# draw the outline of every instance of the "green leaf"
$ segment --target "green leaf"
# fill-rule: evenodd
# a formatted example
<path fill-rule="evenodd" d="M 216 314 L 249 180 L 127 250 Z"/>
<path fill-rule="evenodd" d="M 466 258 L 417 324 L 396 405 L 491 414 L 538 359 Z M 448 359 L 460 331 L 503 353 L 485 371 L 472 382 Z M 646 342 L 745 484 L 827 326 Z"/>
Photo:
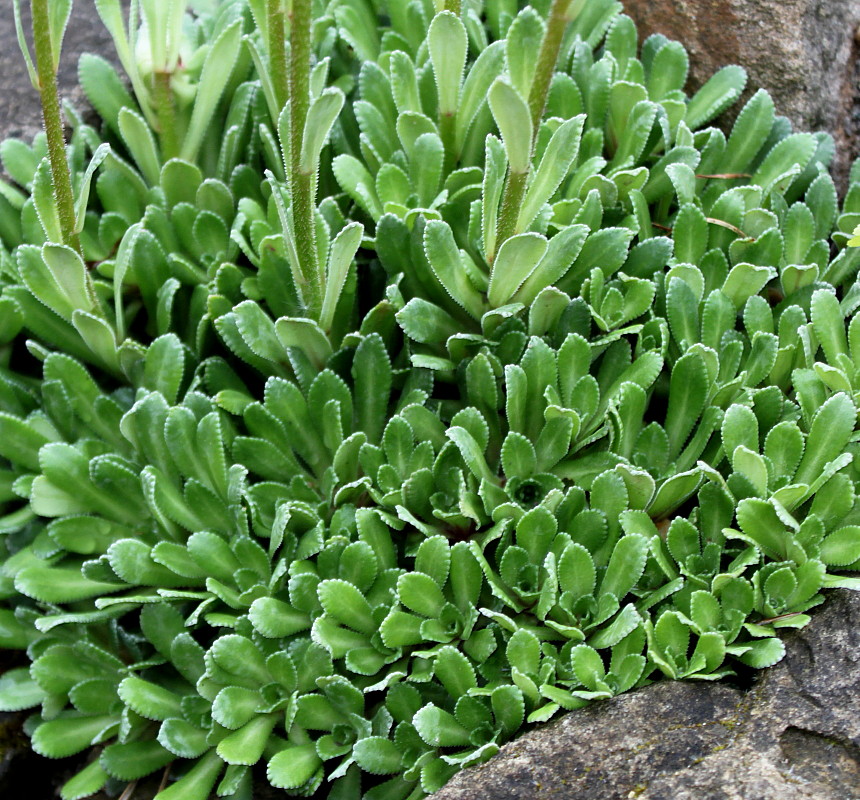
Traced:
<path fill-rule="evenodd" d="M 568 272 L 582 250 L 589 236 L 589 228 L 584 225 L 572 225 L 565 228 L 552 237 L 542 259 L 513 296 L 513 301 L 531 305 L 543 289 L 554 284 Z"/>
<path fill-rule="evenodd" d="M 468 45 L 466 29 L 458 16 L 447 10 L 434 16 L 427 33 L 427 42 L 429 54 L 436 82 L 440 116 L 453 115 L 457 112 L 461 84 L 466 60 Z"/>
<path fill-rule="evenodd" d="M 176 402 L 184 375 L 185 365 L 185 350 L 177 336 L 171 333 L 159 337 L 152 342 L 147 351 L 143 383 L 150 390 L 158 392 L 170 403 Z"/>
<path fill-rule="evenodd" d="M 669 41 L 661 47 L 655 54 L 648 71 L 647 89 L 649 98 L 655 101 L 660 101 L 666 98 L 673 91 L 682 90 L 687 79 L 689 61 L 686 50 L 680 42 Z"/>
<path fill-rule="evenodd" d="M 396 315 L 397 320 L 406 335 L 415 341 L 427 344 L 440 344 L 445 342 L 452 336 L 460 332 L 460 324 L 438 306 L 421 298 L 417 297 L 411 299 Z"/>
<path fill-rule="evenodd" d="M 354 221 L 341 229 L 331 243 L 326 271 L 326 279 L 322 309 L 320 313 L 320 326 L 326 331 L 331 330 L 338 302 L 344 287 L 350 267 L 361 242 L 364 231 L 363 225 Z"/>
<path fill-rule="evenodd" d="M 698 467 L 688 471 L 678 473 L 664 481 L 659 487 L 648 507 L 648 513 L 654 519 L 662 519 L 670 512 L 674 510 L 679 506 L 697 490 L 703 479 L 702 470 Z"/>
<path fill-rule="evenodd" d="M 29 566 L 19 572 L 15 577 L 15 586 L 18 591 L 41 602 L 54 603 L 69 603 L 119 591 L 124 585 L 90 580 L 84 577 L 79 570 L 71 567 Z"/>
<path fill-rule="evenodd" d="M 481 52 L 469 69 L 462 86 L 456 118 L 456 142 L 455 149 L 458 154 L 462 152 L 469 129 L 486 100 L 489 89 L 494 80 L 503 72 L 505 60 L 505 41 L 495 41 Z"/>
<path fill-rule="evenodd" d="M 736 514 L 738 523 L 745 534 L 770 558 L 774 560 L 782 560 L 786 552 L 786 548 L 789 543 L 784 524 L 780 519 L 773 505 L 763 500 L 756 498 L 744 498 L 738 505 Z"/>
<path fill-rule="evenodd" d="M 44 435 L 20 418 L 0 412 L 0 455 L 12 462 L 34 472 L 39 472 L 39 449 L 49 441 Z"/>
<path fill-rule="evenodd" d="M 544 21 L 535 9 L 527 5 L 516 17 L 506 33 L 506 52 L 508 71 L 513 86 L 522 97 L 529 97 L 539 51 L 546 27 Z"/>
<path fill-rule="evenodd" d="M 494 258 L 496 246 L 497 222 L 507 169 L 507 161 L 502 143 L 491 134 L 486 137 L 482 192 L 483 198 L 481 212 L 481 222 L 482 240 L 485 257 L 490 261 Z"/>
<path fill-rule="evenodd" d="M 602 660 L 598 652 L 588 645 L 580 644 L 573 648 L 570 654 L 571 664 L 577 679 L 583 686 L 592 691 L 605 691 L 605 668 Z"/>
<path fill-rule="evenodd" d="M 760 88 L 746 104 L 738 116 L 726 146 L 723 168 L 727 174 L 746 171 L 770 134 L 774 119 L 774 102 L 766 90 Z"/>
<path fill-rule="evenodd" d="M 676 363 L 671 373 L 669 397 L 665 428 L 669 439 L 670 453 L 676 454 L 680 452 L 696 422 L 706 406 L 710 381 L 706 365 L 701 355 L 691 352 L 681 357 Z"/>
<path fill-rule="evenodd" d="M 159 792 L 159 800 L 208 800 L 215 783 L 222 771 L 224 764 L 213 748 L 196 762 L 181 778 L 171 785 Z"/>
<path fill-rule="evenodd" d="M 580 139 L 586 116 L 581 115 L 564 122 L 556 129 L 548 143 L 526 192 L 520 211 L 517 224 L 517 231 L 527 230 L 539 213 L 543 205 L 550 200 L 569 172 L 571 166 L 578 157 Z"/>
<path fill-rule="evenodd" d="M 89 200 L 91 182 L 96 170 L 104 161 L 111 152 L 110 144 L 102 143 L 94 152 L 81 181 L 75 206 L 75 222 L 74 233 L 81 233 L 84 229 L 87 207 Z M 156 169 L 154 181 L 159 177 Z M 141 118 L 141 124 L 145 124 Z"/>
<path fill-rule="evenodd" d="M 527 675 L 537 675 L 539 671 L 541 656 L 540 642 L 536 636 L 527 630 L 519 629 L 511 637 L 507 644 L 506 653 L 507 660 L 512 667 Z"/>
<path fill-rule="evenodd" d="M 494 689 L 491 696 L 491 701 L 494 715 L 506 736 L 510 736 L 516 733 L 522 726 L 525 714 L 525 702 L 521 691 L 518 687 L 511 685 L 502 685 Z"/>
<path fill-rule="evenodd" d="M 716 72 L 689 101 L 684 119 L 691 130 L 695 130 L 716 117 L 730 106 L 740 96 L 747 82 L 747 72 L 741 67 L 732 65 L 725 67 Z"/>
<path fill-rule="evenodd" d="M 317 754 L 314 743 L 290 746 L 275 754 L 270 760 L 267 767 L 267 778 L 273 787 L 285 789 L 297 789 L 310 781 L 323 763 Z"/>
<path fill-rule="evenodd" d="M 352 755 L 358 765 L 366 772 L 376 775 L 384 775 L 397 773 L 401 771 L 404 756 L 392 741 L 382 736 L 371 736 L 360 740 L 353 746 Z"/>
<path fill-rule="evenodd" d="M 33 733 L 31 741 L 34 750 L 41 755 L 51 758 L 63 758 L 80 752 L 88 747 L 99 734 L 107 728 L 118 724 L 118 719 L 111 715 L 89 716 L 73 715 L 40 723 Z"/>
<path fill-rule="evenodd" d="M 72 324 L 99 363 L 109 370 L 115 372 L 119 370 L 119 361 L 116 334 L 107 321 L 100 317 L 77 308 L 72 314 Z"/>
<path fill-rule="evenodd" d="M 302 351 L 317 369 L 322 369 L 327 362 L 332 352 L 331 344 L 323 328 L 312 319 L 280 317 L 274 324 L 274 329 L 278 342 L 285 348 L 296 348 Z M 251 331 L 250 327 L 242 325 L 247 330 Z M 277 355 L 273 351 L 270 355 Z M 260 309 L 255 303 L 255 308 Z M 233 311 L 240 308 L 242 304 Z"/>
<path fill-rule="evenodd" d="M 820 289 L 814 292 L 810 306 L 813 327 L 829 364 L 836 366 L 839 362 L 839 354 L 848 356 L 848 346 L 844 319 L 839 302 L 834 293 L 825 289 Z"/>
<path fill-rule="evenodd" d="M 124 107 L 118 113 L 118 125 L 124 143 L 147 182 L 153 185 L 158 185 L 162 166 L 161 159 L 156 141 L 152 131 L 143 117 L 128 107 Z"/>
<path fill-rule="evenodd" d="M 231 675 L 254 684 L 267 684 L 271 679 L 262 654 L 255 644 L 245 636 L 230 634 L 216 639 L 210 647 L 209 653 L 219 667 Z"/>
<path fill-rule="evenodd" d="M 457 698 L 465 695 L 472 689 L 477 688 L 477 680 L 474 668 L 466 657 L 452 646 L 444 646 L 437 655 L 434 664 L 435 675 L 451 696 Z"/>
<path fill-rule="evenodd" d="M 181 715 L 180 697 L 173 692 L 159 685 L 134 676 L 129 676 L 119 684 L 118 693 L 123 702 L 144 718 L 152 720 L 163 720 Z"/>
<path fill-rule="evenodd" d="M 509 302 L 516 292 L 537 266 L 548 250 L 548 242 L 546 238 L 536 233 L 523 233 L 509 238 L 502 243 L 492 267 L 487 295 L 490 305 L 497 308 Z"/>
<path fill-rule="evenodd" d="M 198 190 L 203 181 L 203 175 L 198 167 L 186 160 L 175 158 L 165 163 L 161 171 L 160 183 L 165 195 L 168 205 L 172 207 L 184 202 L 195 205 Z"/>
<path fill-rule="evenodd" d="M 409 609 L 428 618 L 438 618 L 441 614 L 446 600 L 438 584 L 428 575 L 418 572 L 409 572 L 400 576 L 397 582 L 397 592 L 400 602 Z"/>
<path fill-rule="evenodd" d="M 172 753 L 162 747 L 158 740 L 145 740 L 132 742 L 111 744 L 102 751 L 99 760 L 105 771 L 113 777 L 125 781 L 134 781 L 166 766 L 174 757 Z"/>
<path fill-rule="evenodd" d="M 524 174 L 529 171 L 532 145 L 532 125 L 527 103 L 512 85 L 500 78 L 491 85 L 488 97 L 493 116 L 500 131 L 511 172 Z"/>
<path fill-rule="evenodd" d="M 617 598 L 620 602 L 634 587 L 643 573 L 649 550 L 648 539 L 638 534 L 627 534 L 620 539 L 613 550 L 599 589 L 601 594 L 610 594 Z"/>
<path fill-rule="evenodd" d="M 469 731 L 458 723 L 451 714 L 432 704 L 428 704 L 419 710 L 413 718 L 413 724 L 424 742 L 434 747 L 464 746 L 469 744 Z"/>
<path fill-rule="evenodd" d="M 227 736 L 217 744 L 217 754 L 228 764 L 252 766 L 257 763 L 262 756 L 273 728 L 277 720 L 274 714 L 257 716 L 237 730 Z"/>
<path fill-rule="evenodd" d="M 383 209 L 374 187 L 374 181 L 372 176 L 360 161 L 351 155 L 341 154 L 336 157 L 332 164 L 334 174 L 341 188 L 367 213 L 377 222 L 383 214 Z"/>
<path fill-rule="evenodd" d="M 240 20 L 237 20 L 221 32 L 212 44 L 206 56 L 198 85 L 191 119 L 181 149 L 181 158 L 192 162 L 196 160 L 202 142 L 216 109 L 218 103 L 238 60 L 241 46 L 242 29 Z"/>
<path fill-rule="evenodd" d="M 99 762 L 94 760 L 62 785 L 59 796 L 64 800 L 79 800 L 94 794 L 103 788 L 109 777 Z"/>
<path fill-rule="evenodd" d="M 776 181 L 797 166 L 804 168 L 812 158 L 817 148 L 817 142 L 813 134 L 794 134 L 785 138 L 773 147 L 750 179 L 752 183 L 760 186 L 766 191 L 770 189 Z"/>
<path fill-rule="evenodd" d="M 25 37 L 20 11 L 20 0 L 13 0 L 13 13 L 18 45 L 25 62 L 32 86 L 38 91 L 40 86 L 39 78 L 31 57 L 29 46 Z"/>
<path fill-rule="evenodd" d="M 847 395 L 840 393 L 833 396 L 818 409 L 812 422 L 809 432 L 804 453 L 795 475 L 794 482 L 810 485 L 819 476 L 826 465 L 842 453 L 855 427 L 857 414 L 856 408 Z"/>
<path fill-rule="evenodd" d="M 484 310 L 484 299 L 471 282 L 463 264 L 463 257 L 457 247 L 452 230 L 448 224 L 440 220 L 430 220 L 425 227 L 423 243 L 426 256 L 434 273 L 445 290 L 456 303 L 461 306 L 475 319 L 480 319 Z"/>
<path fill-rule="evenodd" d="M 248 612 L 249 618 L 255 629 L 265 637 L 278 639 L 287 637 L 308 629 L 312 623 L 306 614 L 295 610 L 286 603 L 275 598 L 267 597 L 259 597 L 251 605 Z"/>
<path fill-rule="evenodd" d="M 501 455 L 502 468 L 507 479 L 516 478 L 525 478 L 530 476 L 534 473 L 536 464 L 536 455 L 534 447 L 527 437 L 514 431 L 509 431 L 502 446 Z"/>
<path fill-rule="evenodd" d="M 352 367 L 352 375 L 355 382 L 354 396 L 355 420 L 356 429 L 364 432 L 371 443 L 380 441 L 386 420 L 392 383 L 392 372 L 389 358 L 382 339 L 378 334 L 372 334 L 362 340 L 356 351 Z"/>
<path fill-rule="evenodd" d="M 455 443 L 465 463 L 475 476 L 494 484 L 498 484 L 498 478 L 490 469 L 484 456 L 483 450 L 471 434 L 465 428 L 458 426 L 453 426 L 446 431 L 446 436 Z"/>
<path fill-rule="evenodd" d="M 197 758 L 207 751 L 210 746 L 207 740 L 206 732 L 183 719 L 173 718 L 164 721 L 159 730 L 158 739 L 163 747 L 175 755 L 184 758 Z"/>
<path fill-rule="evenodd" d="M 12 712 L 34 707 L 42 703 L 45 699 L 45 693 L 32 677 L 28 668 L 14 668 L 6 671 L 0 678 L 0 710 L 7 712 Z"/>
<path fill-rule="evenodd" d="M 318 172 L 320 155 L 335 121 L 340 113 L 345 100 L 343 92 L 334 87 L 329 87 L 313 100 L 307 113 L 302 141 L 299 165 L 300 170 L 306 174 L 314 175 Z"/>
<path fill-rule="evenodd" d="M 377 627 L 371 607 L 363 594 L 352 584 L 340 579 L 332 579 L 323 581 L 319 584 L 318 591 L 319 600 L 327 614 L 336 620 L 358 632 L 367 633 L 373 633 Z"/>
<path fill-rule="evenodd" d="M 780 639 L 767 637 L 763 639 L 755 640 L 749 643 L 750 649 L 746 652 L 738 657 L 739 660 L 748 666 L 758 669 L 763 669 L 772 666 L 780 661 L 785 654 L 785 647 L 783 643 Z"/>
<path fill-rule="evenodd" d="M 842 566 L 847 566 L 860 560 L 860 526 L 850 525 L 839 529 L 827 536 L 822 543 L 820 559 L 827 565 Z"/>

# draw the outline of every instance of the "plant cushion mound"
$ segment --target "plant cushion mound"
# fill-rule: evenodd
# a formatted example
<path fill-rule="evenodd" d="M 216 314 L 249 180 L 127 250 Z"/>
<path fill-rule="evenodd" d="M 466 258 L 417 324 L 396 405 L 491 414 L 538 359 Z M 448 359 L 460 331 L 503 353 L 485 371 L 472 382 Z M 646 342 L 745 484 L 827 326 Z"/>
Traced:
<path fill-rule="evenodd" d="M 415 800 L 442 787 L 456 771 L 488 759 L 527 726 L 666 677 L 713 680 L 779 661 L 782 629 L 804 626 L 828 587 L 860 588 L 858 405 L 860 401 L 860 251 L 847 247 L 860 219 L 860 167 L 841 206 L 827 168 L 834 151 L 829 135 L 793 133 L 764 91 L 751 96 L 728 134 L 712 124 L 746 86 L 744 70 L 726 66 L 690 98 L 684 47 L 657 35 L 638 45 L 635 27 L 613 0 L 449 3 L 347 0 L 295 5 L 311 32 L 311 57 L 289 62 L 290 93 L 307 84 L 307 96 L 280 105 L 285 77 L 276 42 L 285 11 L 278 0 L 230 0 L 198 7 L 144 2 L 127 22 L 117 0 L 98 0 L 129 82 L 97 55 L 80 59 L 81 82 L 102 120 L 97 128 L 74 116 L 67 150 L 81 251 L 62 243 L 44 137 L 1 144 L 0 240 L 0 646 L 25 650 L 32 664 L 0 676 L 0 708 L 34 708 L 28 726 L 35 751 L 53 758 L 97 754 L 61 791 L 70 800 L 163 773 L 158 800 L 254 797 L 254 779 L 295 795 L 350 800 Z M 52 1 L 56 43 L 67 6 Z"/>

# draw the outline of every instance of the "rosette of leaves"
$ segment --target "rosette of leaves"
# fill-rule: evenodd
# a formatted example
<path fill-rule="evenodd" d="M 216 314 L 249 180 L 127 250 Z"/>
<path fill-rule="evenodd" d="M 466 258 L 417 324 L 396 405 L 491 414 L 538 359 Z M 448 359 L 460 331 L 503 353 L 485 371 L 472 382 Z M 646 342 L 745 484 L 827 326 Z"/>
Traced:
<path fill-rule="evenodd" d="M 88 796 L 107 786 L 112 789 L 168 766 L 182 750 L 178 742 L 188 742 L 191 722 L 205 719 L 210 711 L 194 689 L 194 683 L 203 671 L 203 649 L 183 628 L 181 620 L 174 619 L 168 606 L 151 606 L 140 616 L 143 633 L 126 630 L 114 623 L 91 626 L 84 636 L 73 626 L 49 626 L 31 653 L 33 663 L 30 670 L 16 669 L 3 675 L 0 696 L 3 708 L 25 708 L 41 704 L 41 711 L 29 721 L 35 750 L 51 758 L 64 758 L 99 744 L 101 754 L 65 783 L 60 794 L 67 800 Z M 168 719 L 173 723 L 174 736 L 163 737 L 164 728 Z"/>
<path fill-rule="evenodd" d="M 240 145 L 244 131 L 228 113 L 224 127 L 217 123 L 221 100 L 241 106 L 248 91 L 239 88 L 249 70 L 251 57 L 242 47 L 242 33 L 249 16 L 243 2 L 220 3 L 213 13 L 196 17 L 189 14 L 186 2 L 173 3 L 166 9 L 153 2 L 136 3 L 126 22 L 119 0 L 99 0 L 97 10 L 113 40 L 119 60 L 131 84 L 134 100 L 113 67 L 103 58 L 88 53 L 81 60 L 78 71 L 84 91 L 108 126 L 123 140 L 140 169 L 152 180 L 160 165 L 176 157 L 203 165 L 207 174 L 213 174 L 219 161 Z"/>

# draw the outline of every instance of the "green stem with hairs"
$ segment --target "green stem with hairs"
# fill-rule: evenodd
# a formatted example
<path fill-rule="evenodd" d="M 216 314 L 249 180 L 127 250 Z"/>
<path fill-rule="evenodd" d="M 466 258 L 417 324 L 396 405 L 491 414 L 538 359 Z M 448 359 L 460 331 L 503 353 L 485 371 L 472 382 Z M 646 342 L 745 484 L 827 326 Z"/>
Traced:
<path fill-rule="evenodd" d="M 310 89 L 309 84 L 311 53 L 311 0 L 293 0 L 291 22 L 290 76 L 290 134 L 291 166 L 289 179 L 291 191 L 293 224 L 296 247 L 300 263 L 298 267 L 304 281 L 301 289 L 309 317 L 318 321 L 321 310 L 323 287 L 317 257 L 315 226 L 315 175 L 303 171 L 301 167 L 301 155 L 304 133 L 310 102 Z"/>
<path fill-rule="evenodd" d="M 154 97 L 159 128 L 159 137 L 162 159 L 165 162 L 179 155 L 179 144 L 176 126 L 176 114 L 172 91 L 170 86 L 172 74 L 164 70 L 157 70 L 154 74 Z"/>
<path fill-rule="evenodd" d="M 54 195 L 63 242 L 82 255 L 79 237 L 75 230 L 75 213 L 71 179 L 65 148 L 64 130 L 61 116 L 49 20 L 48 0 L 32 0 L 33 34 L 40 94 L 54 191 Z"/>
<path fill-rule="evenodd" d="M 572 0 L 553 0 L 545 32 L 538 55 L 538 59 L 528 99 L 528 104 L 532 126 L 533 141 L 537 136 L 541 119 L 543 114 L 565 31 L 570 20 L 567 14 Z M 529 172 L 513 172 L 509 170 L 506 180 L 497 226 L 496 251 L 509 238 L 517 233 L 517 224 L 528 181 Z"/>
<path fill-rule="evenodd" d="M 449 11 L 459 17 L 461 13 L 461 0 L 445 0 L 444 6 L 444 10 Z"/>
<path fill-rule="evenodd" d="M 285 14 L 283 0 L 267 0 L 267 48 L 269 57 L 270 75 L 276 99 L 279 109 L 283 109 L 289 97 L 289 83 L 286 48 L 285 43 Z"/>
<path fill-rule="evenodd" d="M 516 233 L 516 228 L 519 215 L 526 189 L 529 172 L 515 172 L 509 171 L 507 176 L 497 225 L 496 248 L 496 254 L 503 243 Z"/>
<path fill-rule="evenodd" d="M 535 137 L 537 134 L 541 118 L 546 105 L 548 95 L 565 31 L 570 20 L 567 14 L 572 0 L 553 0 L 543 40 L 539 51 L 537 63 L 528 101 Z"/>

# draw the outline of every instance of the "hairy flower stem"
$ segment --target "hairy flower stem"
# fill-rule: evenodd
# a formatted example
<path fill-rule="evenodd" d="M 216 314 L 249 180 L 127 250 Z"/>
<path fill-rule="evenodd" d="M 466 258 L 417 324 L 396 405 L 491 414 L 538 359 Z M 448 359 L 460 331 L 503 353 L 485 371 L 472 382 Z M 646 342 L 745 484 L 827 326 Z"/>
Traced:
<path fill-rule="evenodd" d="M 55 201 L 63 242 L 82 255 L 79 237 L 75 230 L 75 212 L 70 173 L 65 150 L 64 132 L 60 108 L 49 19 L 48 0 L 33 0 L 32 5 L 33 34 L 40 95 L 48 147 Z"/>
<path fill-rule="evenodd" d="M 455 15 L 460 16 L 461 12 L 461 0 L 445 0 L 444 6 L 444 10 L 449 11 L 455 14 Z"/>
<path fill-rule="evenodd" d="M 282 110 L 289 97 L 289 82 L 284 30 L 285 16 L 283 0 L 267 0 L 267 48 L 269 56 L 270 75 L 278 108 Z"/>
<path fill-rule="evenodd" d="M 315 230 L 315 176 L 301 169 L 301 157 L 304 132 L 310 101 L 309 81 L 311 53 L 311 0 L 293 0 L 291 20 L 290 91 L 291 112 L 290 117 L 290 134 L 291 166 L 289 179 L 291 191 L 293 224 L 297 252 L 300 262 L 299 267 L 303 280 L 302 291 L 309 318 L 319 319 L 322 302 L 322 280 L 318 269 Z"/>
<path fill-rule="evenodd" d="M 537 135 L 565 31 L 570 19 L 567 14 L 572 0 L 553 0 L 546 29 L 539 52 L 534 77 L 529 95 L 528 102 L 532 125 L 532 136 L 534 141 Z M 509 171 L 506 180 L 497 227 L 496 243 L 498 248 L 509 238 L 519 232 L 516 227 L 527 184 L 529 172 L 515 172 Z"/>
<path fill-rule="evenodd" d="M 527 184 L 529 172 L 515 172 L 509 171 L 506 180 L 497 227 L 496 246 L 496 254 L 501 245 L 509 238 L 515 234 L 520 211 Z"/>
<path fill-rule="evenodd" d="M 159 130 L 159 137 L 162 159 L 165 162 L 179 155 L 179 146 L 176 123 L 175 107 L 170 83 L 172 74 L 165 70 L 157 70 L 154 74 L 154 97 Z"/>
<path fill-rule="evenodd" d="M 538 55 L 538 59 L 528 101 L 533 127 L 533 135 L 536 136 L 544 109 L 565 31 L 570 20 L 567 12 L 571 4 L 571 0 L 553 0 L 545 32 Z"/>

